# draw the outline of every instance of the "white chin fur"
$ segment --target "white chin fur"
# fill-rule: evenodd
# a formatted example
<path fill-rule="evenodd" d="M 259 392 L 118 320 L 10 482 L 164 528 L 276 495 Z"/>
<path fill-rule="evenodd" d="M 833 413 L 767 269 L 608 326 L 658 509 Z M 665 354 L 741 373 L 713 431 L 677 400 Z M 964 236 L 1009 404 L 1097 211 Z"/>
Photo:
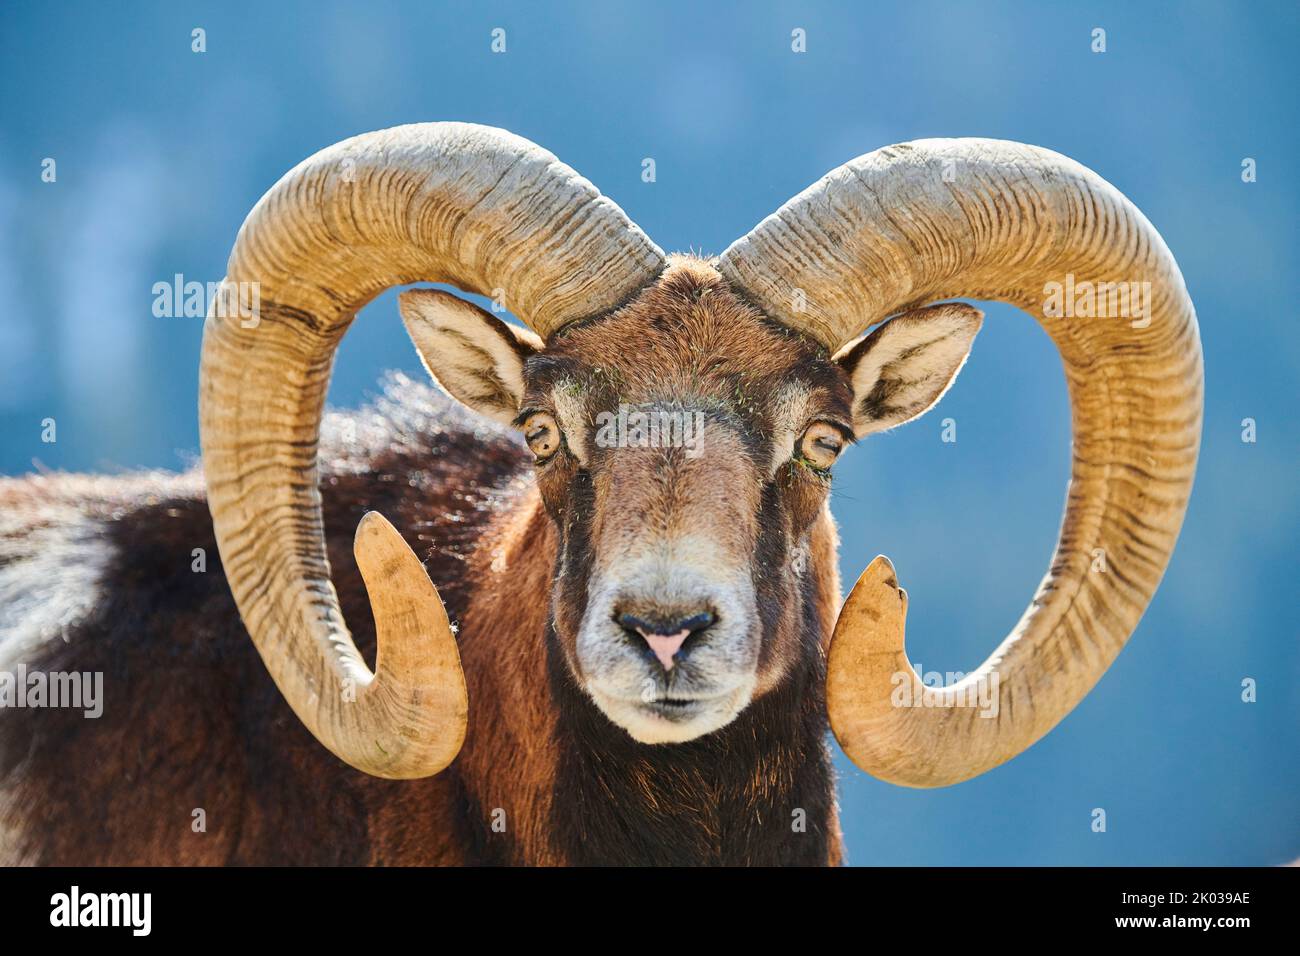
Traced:
<path fill-rule="evenodd" d="M 670 718 L 659 715 L 639 702 L 610 696 L 594 688 L 588 688 L 593 700 L 601 710 L 611 721 L 624 729 L 635 740 L 644 744 L 671 744 L 688 742 L 720 729 L 734 720 L 750 701 L 756 682 L 751 678 L 740 687 L 722 696 L 703 702 L 699 709 L 688 716 Z"/>

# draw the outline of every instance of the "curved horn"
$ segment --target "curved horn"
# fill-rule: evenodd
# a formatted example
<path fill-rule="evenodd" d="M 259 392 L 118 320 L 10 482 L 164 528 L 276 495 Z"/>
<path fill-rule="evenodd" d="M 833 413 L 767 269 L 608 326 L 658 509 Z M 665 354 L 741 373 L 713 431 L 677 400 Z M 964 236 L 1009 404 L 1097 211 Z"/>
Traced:
<path fill-rule="evenodd" d="M 912 786 L 941 786 L 971 778 L 1015 756 L 1048 732 L 1086 695 L 1126 643 L 1164 573 L 1185 513 L 1196 463 L 1202 416 L 1202 358 L 1194 309 L 1172 254 L 1145 216 L 1112 186 L 1076 162 L 1041 148 L 990 139 L 923 140 L 876 151 L 847 163 L 796 197 L 721 255 L 720 272 L 771 315 L 837 349 L 864 328 L 904 309 L 951 297 L 1004 300 L 1036 316 L 1059 348 L 1069 388 L 1074 436 L 1073 462 L 1064 521 L 1051 567 L 1019 624 L 976 672 L 945 690 L 923 687 L 903 649 L 904 598 L 887 562 L 874 561 L 849 595 L 831 642 L 827 690 L 829 718 L 842 748 L 859 767 L 881 779 Z M 1106 300 L 1115 282 L 1138 294 L 1125 317 L 1090 317 L 1054 307 L 1052 291 L 1085 281 Z"/>
<path fill-rule="evenodd" d="M 660 274 L 664 255 L 615 206 L 549 152 L 502 130 L 460 123 L 432 123 L 361 135 L 319 152 L 286 174 L 249 213 L 231 253 L 225 285 L 205 324 L 200 383 L 200 433 L 210 508 L 226 574 L 247 629 L 278 687 L 297 715 L 320 742 L 353 767 L 382 777 L 407 778 L 435 774 L 454 758 L 464 734 L 467 703 L 455 643 L 439 600 L 421 564 L 388 523 L 368 517 L 358 529 L 357 558 L 372 599 L 378 642 L 376 674 L 370 674 L 342 620 L 326 557 L 316 463 L 320 421 L 335 350 L 358 309 L 389 286 L 424 280 L 453 283 L 465 291 L 504 297 L 514 313 L 544 337 L 565 322 L 609 311 Z"/>

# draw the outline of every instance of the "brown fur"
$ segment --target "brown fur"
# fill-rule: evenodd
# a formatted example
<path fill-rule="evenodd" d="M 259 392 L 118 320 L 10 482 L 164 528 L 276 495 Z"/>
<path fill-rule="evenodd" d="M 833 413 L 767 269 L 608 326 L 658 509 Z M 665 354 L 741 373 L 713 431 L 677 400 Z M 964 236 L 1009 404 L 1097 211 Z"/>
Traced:
<path fill-rule="evenodd" d="M 397 379 L 375 413 L 353 415 L 356 440 L 326 442 L 322 490 L 330 559 L 342 609 L 365 656 L 373 654 L 373 623 L 350 552 L 352 533 L 365 510 L 383 511 L 423 556 L 459 631 L 471 707 L 465 747 L 451 768 L 430 780 L 397 782 L 368 778 L 342 765 L 311 738 L 276 692 L 242 628 L 226 585 L 197 483 L 151 487 L 127 477 L 93 503 L 70 491 L 66 498 L 92 517 L 113 554 L 100 601 L 63 641 L 46 642 L 25 662 L 33 667 L 105 671 L 106 713 L 97 722 L 59 709 L 0 712 L 0 860 L 45 863 L 385 863 L 835 863 L 841 855 L 823 695 L 825 653 L 838 601 L 834 529 L 826 507 L 827 481 L 792 460 L 773 460 L 774 398 L 793 382 L 818 415 L 849 418 L 847 379 L 816 346 L 748 309 L 704 264 L 686 261 L 622 311 L 565 331 L 528 362 L 529 404 L 563 381 L 576 382 L 587 413 L 608 402 L 673 397 L 712 402 L 728 440 L 703 459 L 687 508 L 656 483 L 675 459 L 580 464 L 567 450 L 534 479 L 518 440 L 468 419 L 423 388 Z M 762 680 L 757 698 L 730 726 L 684 745 L 642 746 L 608 721 L 579 688 L 571 646 L 584 599 L 581 587 L 555 577 L 557 563 L 588 569 L 600 550 L 634 538 L 638 521 L 691 521 L 715 529 L 752 562 L 763 628 Z M 42 506 L 54 493 L 11 481 L 0 504 Z M 0 538 L 0 573 L 23 574 L 23 549 Z M 807 570 L 792 573 L 791 548 L 807 540 Z M 190 572 L 191 551 L 200 546 L 209 555 L 206 574 Z M 206 810 L 206 833 L 191 828 L 195 808 Z M 631 500 L 645 503 L 635 519 L 616 505 Z M 799 811 L 807 816 L 806 833 L 790 826 Z"/>

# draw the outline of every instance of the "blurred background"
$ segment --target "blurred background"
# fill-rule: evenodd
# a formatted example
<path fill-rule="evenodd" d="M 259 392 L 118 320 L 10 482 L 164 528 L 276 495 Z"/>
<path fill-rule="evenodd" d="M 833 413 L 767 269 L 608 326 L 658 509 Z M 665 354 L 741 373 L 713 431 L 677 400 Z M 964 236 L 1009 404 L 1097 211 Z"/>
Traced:
<path fill-rule="evenodd" d="M 196 390 L 202 319 L 154 316 L 154 282 L 219 280 L 242 217 L 279 175 L 319 148 L 360 132 L 416 121 L 458 119 L 505 127 L 550 149 L 609 194 L 662 248 L 716 252 L 832 167 L 885 144 L 928 136 L 996 136 L 1051 147 L 1094 169 L 1134 200 L 1162 233 L 1180 264 L 1200 317 L 1207 377 L 1205 432 L 1197 486 L 1174 562 L 1130 645 L 1094 692 L 1051 735 L 1009 765 L 949 790 L 907 791 L 864 776 L 837 753 L 849 862 L 856 864 L 1273 864 L 1300 857 L 1300 645 L 1297 641 L 1297 386 L 1300 352 L 1293 281 L 1300 265 L 1297 189 L 1298 4 L 1288 3 L 687 3 L 493 3 L 471 3 L 11 3 L 0 12 L 0 472 L 185 468 L 197 455 Z M 1034 320 L 994 303 L 963 374 L 938 409 L 916 423 L 852 450 L 837 468 L 835 498 L 846 587 L 877 552 L 890 555 L 911 598 L 908 651 L 920 670 L 971 671 L 1014 624 L 1046 568 L 1060 520 L 1071 444 L 1060 360 Z M 343 345 L 330 400 L 342 408 L 364 403 L 386 367 L 422 374 L 388 293 L 369 306 Z M 58 443 L 41 443 L 42 419 L 57 419 Z M 957 421 L 957 442 L 941 441 L 942 419 Z M 506 53 L 491 52 L 493 29 L 504 29 Z M 1094 808 L 1106 810 L 1106 832 L 1092 831 Z M 805 30 L 806 53 L 792 52 L 793 30 Z M 643 159 L 655 159 L 656 182 L 642 181 Z M 1256 681 L 1257 702 L 1242 701 L 1245 679 Z M 1243 442 L 1243 419 L 1255 420 L 1256 441 Z M 1242 182 L 1244 160 L 1254 159 L 1256 182 Z M 193 52 L 195 28 L 205 30 L 206 52 Z"/>

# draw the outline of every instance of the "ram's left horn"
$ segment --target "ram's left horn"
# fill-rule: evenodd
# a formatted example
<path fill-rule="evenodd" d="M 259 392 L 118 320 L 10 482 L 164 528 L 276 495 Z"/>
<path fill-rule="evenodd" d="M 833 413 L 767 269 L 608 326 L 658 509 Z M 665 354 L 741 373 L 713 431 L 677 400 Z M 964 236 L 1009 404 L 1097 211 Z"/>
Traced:
<path fill-rule="evenodd" d="M 878 560 L 857 585 L 837 625 L 829 666 L 830 721 L 851 760 L 880 779 L 917 787 L 943 786 L 971 778 L 1013 758 L 1047 733 L 1087 695 L 1132 635 L 1169 562 L 1191 493 L 1202 423 L 1203 373 L 1197 317 L 1175 260 L 1154 226 L 1116 188 L 1071 159 L 1038 147 L 1001 140 L 922 140 L 878 150 L 837 169 L 782 207 L 721 255 L 718 268 L 735 288 L 772 317 L 820 341 L 832 354 L 869 326 L 926 303 L 964 297 L 1004 300 L 1037 317 L 1057 347 L 1070 394 L 1074 438 L 1072 472 L 1056 553 L 1023 618 L 974 674 L 953 688 L 896 694 L 918 689 L 902 647 L 902 597 L 885 562 Z M 1127 296 L 1128 310 L 1059 309 L 1051 293 L 1077 278 L 1092 287 Z"/>

